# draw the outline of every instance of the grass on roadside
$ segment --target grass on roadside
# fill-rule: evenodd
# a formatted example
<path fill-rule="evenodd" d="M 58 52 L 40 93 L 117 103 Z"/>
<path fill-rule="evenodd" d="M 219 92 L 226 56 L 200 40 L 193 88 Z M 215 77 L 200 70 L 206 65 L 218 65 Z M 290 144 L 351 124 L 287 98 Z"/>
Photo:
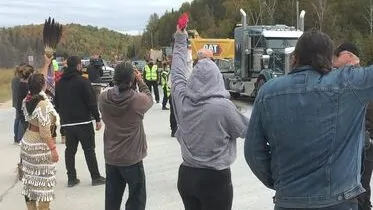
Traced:
<path fill-rule="evenodd" d="M 7 101 L 11 100 L 11 94 L 12 96 L 11 87 L 11 81 L 14 75 L 14 69 L 4 69 L 0 68 L 0 103 L 3 103 Z"/>

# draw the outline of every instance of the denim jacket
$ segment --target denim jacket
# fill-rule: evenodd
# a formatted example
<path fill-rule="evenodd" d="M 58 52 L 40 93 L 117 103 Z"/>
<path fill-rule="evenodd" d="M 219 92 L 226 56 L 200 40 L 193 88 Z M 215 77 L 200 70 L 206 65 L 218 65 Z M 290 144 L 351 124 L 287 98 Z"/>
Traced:
<path fill-rule="evenodd" d="M 358 68 L 350 66 L 322 75 L 314 70 L 309 66 L 305 66 L 293 70 L 289 75 L 269 81 L 261 88 L 255 101 L 246 137 L 244 149 L 246 160 L 252 171 L 264 185 L 276 191 L 274 201 L 277 206 L 287 208 L 320 208 L 339 204 L 348 199 L 354 198 L 365 191 L 360 183 L 361 160 L 365 131 L 364 121 L 367 104 L 373 100 L 373 66 L 366 68 Z"/>

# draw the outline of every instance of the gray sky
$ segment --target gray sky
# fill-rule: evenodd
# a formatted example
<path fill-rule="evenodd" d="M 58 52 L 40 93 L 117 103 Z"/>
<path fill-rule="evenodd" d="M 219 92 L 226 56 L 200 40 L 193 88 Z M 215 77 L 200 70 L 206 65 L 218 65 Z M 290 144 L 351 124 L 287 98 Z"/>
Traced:
<path fill-rule="evenodd" d="M 59 23 L 78 23 L 84 25 L 91 25 L 101 27 L 105 27 L 114 30 L 135 34 L 142 32 L 146 25 L 150 15 L 155 12 L 161 15 L 167 10 L 171 11 L 172 7 L 177 11 L 183 2 L 192 0 L 0 0 L 0 27 L 7 27 L 16 25 L 39 24 L 43 23 L 46 18 L 50 16 L 54 17 Z"/>

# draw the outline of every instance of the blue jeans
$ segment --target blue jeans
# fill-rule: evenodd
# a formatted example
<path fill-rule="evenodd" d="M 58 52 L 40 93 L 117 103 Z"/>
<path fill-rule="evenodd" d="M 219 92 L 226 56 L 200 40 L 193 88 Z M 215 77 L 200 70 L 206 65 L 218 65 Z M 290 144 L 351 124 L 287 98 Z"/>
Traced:
<path fill-rule="evenodd" d="M 352 200 L 345 201 L 344 203 L 343 203 L 333 206 L 321 208 L 284 208 L 275 206 L 275 210 L 358 210 L 358 203 L 356 199 Z"/>
<path fill-rule="evenodd" d="M 130 166 L 118 166 L 110 165 L 106 164 L 106 178 L 105 201 L 105 210 L 120 210 L 123 194 L 127 183 L 129 187 L 129 195 L 127 200 L 125 210 L 145 210 L 146 202 L 146 198 L 145 175 L 142 160 L 138 163 Z"/>

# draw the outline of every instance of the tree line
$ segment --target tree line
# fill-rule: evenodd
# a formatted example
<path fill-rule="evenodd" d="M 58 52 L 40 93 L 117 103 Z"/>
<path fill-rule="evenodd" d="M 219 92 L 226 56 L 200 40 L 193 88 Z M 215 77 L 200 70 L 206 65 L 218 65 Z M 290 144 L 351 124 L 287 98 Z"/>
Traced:
<path fill-rule="evenodd" d="M 147 51 L 152 48 L 158 48 L 171 45 L 178 17 L 184 12 L 190 12 L 190 22 L 188 28 L 197 30 L 202 37 L 211 38 L 233 38 L 233 32 L 236 24 L 240 23 L 240 7 L 246 11 L 249 25 L 263 25 L 284 24 L 295 27 L 297 18 L 296 9 L 296 0 L 195 0 L 190 3 L 186 2 L 180 8 L 167 11 L 161 16 L 155 13 L 150 15 L 149 20 L 141 36 L 130 36 L 103 28 L 73 24 L 65 25 L 61 42 L 56 51 L 60 54 L 66 53 L 71 55 L 88 56 L 95 53 L 101 54 L 105 59 L 112 60 L 135 59 L 143 59 Z M 346 40 L 356 43 L 361 51 L 363 64 L 373 64 L 373 0 L 299 0 L 300 10 L 306 10 L 305 23 L 305 30 L 315 28 L 328 34 L 334 41 L 336 45 Z M 30 25 L 7 28 L 0 28 L 0 67 L 13 67 L 23 61 L 27 61 L 29 55 L 33 55 L 36 67 L 41 65 L 43 49 L 42 36 L 42 25 Z"/>
<path fill-rule="evenodd" d="M 112 60 L 122 60 L 128 57 L 128 47 L 137 40 L 139 39 L 139 37 L 126 35 L 104 28 L 99 28 L 91 26 L 84 26 L 77 24 L 64 25 L 61 41 L 56 50 L 57 55 L 69 54 L 67 55 L 89 56 L 93 54 L 101 54 L 105 59 Z M 23 62 L 28 62 L 28 56 L 33 56 L 34 64 L 37 68 L 42 65 L 44 48 L 42 38 L 43 25 L 29 25 L 25 26 L 20 26 L 9 28 L 4 28 L 0 29 L 0 67 L 13 67 Z"/>
<path fill-rule="evenodd" d="M 161 17 L 156 14 L 151 15 L 142 37 L 142 44 L 139 48 L 147 49 L 170 45 L 178 17 L 184 12 L 190 12 L 190 22 L 188 28 L 197 30 L 202 37 L 211 38 L 233 38 L 233 32 L 237 23 L 240 23 L 240 8 L 244 9 L 247 14 L 249 24 L 254 25 L 285 24 L 291 26 L 296 26 L 296 4 L 297 0 L 195 0 L 190 3 L 186 2 L 177 10 L 166 11 Z M 356 43 L 361 50 L 363 64 L 373 64 L 373 0 L 299 0 L 300 10 L 306 10 L 305 23 L 305 30 L 315 28 L 328 34 L 334 41 L 336 46 L 343 41 L 350 41 Z"/>

